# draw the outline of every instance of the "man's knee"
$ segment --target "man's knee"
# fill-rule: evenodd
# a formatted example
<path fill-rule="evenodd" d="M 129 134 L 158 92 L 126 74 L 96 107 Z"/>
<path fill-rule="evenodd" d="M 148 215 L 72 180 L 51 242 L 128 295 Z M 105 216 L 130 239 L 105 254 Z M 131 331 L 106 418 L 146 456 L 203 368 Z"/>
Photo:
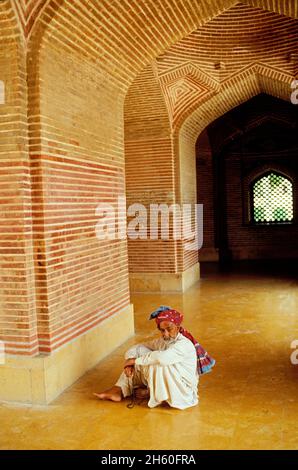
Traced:
<path fill-rule="evenodd" d="M 151 352 L 151 350 L 145 346 L 141 344 L 139 345 L 134 346 L 127 351 L 126 351 L 125 355 L 125 359 L 134 358 L 140 357 L 141 356 L 149 352 Z"/>
<path fill-rule="evenodd" d="M 141 345 L 138 345 L 136 349 L 137 357 L 139 357 L 144 355 L 150 352 L 153 352 L 150 349 L 145 346 Z"/>

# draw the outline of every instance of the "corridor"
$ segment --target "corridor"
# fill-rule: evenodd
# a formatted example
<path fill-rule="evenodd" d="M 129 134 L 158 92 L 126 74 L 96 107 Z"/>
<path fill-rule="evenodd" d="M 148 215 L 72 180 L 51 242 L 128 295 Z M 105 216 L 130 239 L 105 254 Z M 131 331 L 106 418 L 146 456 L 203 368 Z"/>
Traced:
<path fill-rule="evenodd" d="M 276 274 L 272 271 L 245 267 L 236 271 L 222 274 L 202 263 L 202 279 L 184 294 L 134 294 L 131 300 L 134 304 L 136 335 L 103 360 L 48 406 L 15 406 L 7 403 L 0 406 L 0 449 L 224 449 L 292 449 L 298 447 L 298 403 L 297 399 L 298 367 L 290 363 L 291 343 L 298 336 L 297 319 L 298 293 L 297 282 L 290 270 L 285 269 Z M 134 343 L 158 334 L 153 323 L 147 321 L 149 313 L 159 305 L 169 305 L 183 312 L 185 316 L 184 326 L 195 336 L 217 361 L 212 373 L 201 378 L 199 388 L 200 406 L 181 411 L 164 406 L 149 410 L 145 402 L 131 409 L 127 409 L 128 399 L 119 403 L 97 401 L 91 394 L 106 388 L 113 384 L 121 370 L 125 350 Z"/>

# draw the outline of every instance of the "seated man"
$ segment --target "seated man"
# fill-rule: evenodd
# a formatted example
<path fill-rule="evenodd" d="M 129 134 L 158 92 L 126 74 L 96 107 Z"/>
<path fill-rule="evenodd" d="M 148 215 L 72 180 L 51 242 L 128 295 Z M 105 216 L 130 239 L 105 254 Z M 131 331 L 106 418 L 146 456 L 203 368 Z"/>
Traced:
<path fill-rule="evenodd" d="M 132 394 L 134 387 L 136 391 L 136 398 L 149 398 L 148 406 L 152 408 L 157 406 L 164 402 L 175 408 L 184 409 L 198 404 L 198 397 L 197 390 L 200 372 L 199 361 L 204 351 L 205 366 L 211 368 L 215 362 L 205 352 L 188 332 L 181 327 L 183 315 L 169 307 L 162 306 L 150 315 L 150 319 L 154 318 L 161 334 L 161 338 L 135 346 L 126 352 L 125 357 L 124 371 L 120 376 L 114 387 L 104 392 L 95 395 L 101 399 L 111 400 L 117 402 Z M 197 347 L 199 347 L 199 356 Z"/>

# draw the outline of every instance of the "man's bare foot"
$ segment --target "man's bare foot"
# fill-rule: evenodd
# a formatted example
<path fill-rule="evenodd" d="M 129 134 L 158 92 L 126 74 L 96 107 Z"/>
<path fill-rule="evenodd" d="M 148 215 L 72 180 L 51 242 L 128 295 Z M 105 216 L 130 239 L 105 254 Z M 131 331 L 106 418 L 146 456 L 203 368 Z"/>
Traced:
<path fill-rule="evenodd" d="M 144 388 L 140 387 L 135 389 L 135 394 L 136 398 L 141 399 L 149 398 L 150 396 L 150 392 L 148 388 Z"/>
<path fill-rule="evenodd" d="M 109 400 L 115 402 L 119 402 L 123 399 L 122 394 L 121 388 L 117 386 L 113 386 L 113 387 L 101 393 L 93 393 L 93 395 L 102 400 Z"/>

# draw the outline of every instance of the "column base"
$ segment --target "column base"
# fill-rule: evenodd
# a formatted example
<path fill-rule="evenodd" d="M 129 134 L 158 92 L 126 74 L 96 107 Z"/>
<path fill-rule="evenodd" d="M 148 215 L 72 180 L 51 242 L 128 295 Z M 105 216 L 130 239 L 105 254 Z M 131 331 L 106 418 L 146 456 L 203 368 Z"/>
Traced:
<path fill-rule="evenodd" d="M 129 277 L 130 279 L 130 288 L 131 292 L 139 293 L 146 292 L 184 292 L 200 279 L 200 264 L 197 263 L 182 273 L 130 273 Z"/>
<path fill-rule="evenodd" d="M 6 355 L 4 364 L 0 366 L 0 402 L 8 402 L 45 405 L 50 403 L 87 371 L 93 367 L 102 359 L 134 334 L 134 324 L 133 305 L 131 304 L 121 311 L 105 320 L 95 327 L 47 356 L 43 355 L 31 358 L 18 356 Z"/>

